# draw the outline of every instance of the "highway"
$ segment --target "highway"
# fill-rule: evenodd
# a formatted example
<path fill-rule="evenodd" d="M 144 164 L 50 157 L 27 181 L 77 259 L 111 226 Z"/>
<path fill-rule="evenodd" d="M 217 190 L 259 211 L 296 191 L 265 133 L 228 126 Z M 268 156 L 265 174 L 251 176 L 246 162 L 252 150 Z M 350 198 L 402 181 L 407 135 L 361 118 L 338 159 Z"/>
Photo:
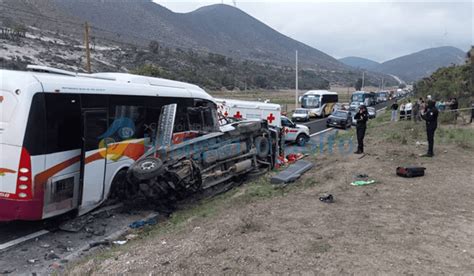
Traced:
<path fill-rule="evenodd" d="M 301 124 L 308 126 L 310 129 L 310 134 L 312 135 L 318 133 L 327 129 L 326 124 L 326 122 L 327 118 L 317 118 L 319 119 L 312 120 L 308 122 Z M 391 101 L 387 101 L 387 102 L 380 103 L 374 106 L 376 110 L 379 110 L 385 107 L 390 104 L 391 104 Z"/>

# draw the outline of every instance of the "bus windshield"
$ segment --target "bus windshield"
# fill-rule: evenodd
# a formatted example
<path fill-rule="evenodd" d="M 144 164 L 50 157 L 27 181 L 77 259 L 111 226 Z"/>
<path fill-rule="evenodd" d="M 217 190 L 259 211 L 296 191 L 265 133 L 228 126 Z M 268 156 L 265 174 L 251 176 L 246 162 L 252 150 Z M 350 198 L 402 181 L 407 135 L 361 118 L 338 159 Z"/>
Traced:
<path fill-rule="evenodd" d="M 350 101 L 355 102 L 364 102 L 364 94 L 358 93 L 357 94 L 353 94 L 352 96 L 352 100 Z"/>
<path fill-rule="evenodd" d="M 305 108 L 314 108 L 319 107 L 320 101 L 320 95 L 306 95 L 302 97 L 302 107 Z"/>

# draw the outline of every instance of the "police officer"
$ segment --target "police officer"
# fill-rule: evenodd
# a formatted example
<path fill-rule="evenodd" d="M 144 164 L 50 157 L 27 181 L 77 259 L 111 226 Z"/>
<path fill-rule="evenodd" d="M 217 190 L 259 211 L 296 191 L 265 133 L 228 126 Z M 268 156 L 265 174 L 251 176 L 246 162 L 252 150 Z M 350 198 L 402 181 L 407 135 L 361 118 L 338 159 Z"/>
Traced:
<path fill-rule="evenodd" d="M 358 148 L 356 152 L 353 153 L 358 154 L 362 154 L 364 151 L 363 140 L 365 136 L 366 128 L 366 124 L 368 120 L 368 113 L 367 109 L 364 105 L 360 105 L 358 113 L 353 117 L 356 121 L 356 128 L 357 134 Z"/>
<path fill-rule="evenodd" d="M 429 100 L 426 108 L 422 117 L 426 122 L 426 126 L 428 145 L 428 150 L 427 154 L 421 156 L 428 157 L 433 157 L 434 155 L 433 147 L 434 143 L 434 136 L 436 128 L 437 128 L 438 110 L 435 105 L 435 101 Z"/>

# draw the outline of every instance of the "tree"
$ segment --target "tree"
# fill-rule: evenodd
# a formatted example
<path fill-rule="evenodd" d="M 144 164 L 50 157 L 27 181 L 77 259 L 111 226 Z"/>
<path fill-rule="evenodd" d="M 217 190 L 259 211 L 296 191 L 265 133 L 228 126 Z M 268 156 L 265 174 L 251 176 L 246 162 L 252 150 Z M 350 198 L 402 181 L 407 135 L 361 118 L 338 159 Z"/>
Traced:
<path fill-rule="evenodd" d="M 401 89 L 402 89 L 406 88 L 406 84 L 404 83 L 400 83 L 398 87 Z"/>
<path fill-rule="evenodd" d="M 160 49 L 160 46 L 158 42 L 154 40 L 152 42 L 151 40 L 148 46 L 149 49 L 151 53 L 156 54 L 158 54 Z"/>
<path fill-rule="evenodd" d="M 267 88 L 268 85 L 268 81 L 266 77 L 260 75 L 255 78 L 255 83 L 258 88 Z"/>
<path fill-rule="evenodd" d="M 359 78 L 354 85 L 354 86 L 356 90 L 356 91 L 360 91 L 362 88 L 362 78 Z"/>

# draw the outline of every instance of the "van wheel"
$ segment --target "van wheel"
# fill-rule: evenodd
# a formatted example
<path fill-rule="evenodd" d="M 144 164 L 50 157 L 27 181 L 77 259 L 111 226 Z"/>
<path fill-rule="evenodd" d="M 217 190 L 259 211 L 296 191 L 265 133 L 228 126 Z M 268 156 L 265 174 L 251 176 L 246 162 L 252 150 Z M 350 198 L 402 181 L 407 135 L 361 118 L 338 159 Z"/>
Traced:
<path fill-rule="evenodd" d="M 161 174 L 163 167 L 163 163 L 161 159 L 152 157 L 147 157 L 138 161 L 133 165 L 132 170 L 134 177 L 140 180 L 146 180 L 151 179 Z"/>
<path fill-rule="evenodd" d="M 270 149 L 270 145 L 268 139 L 262 136 L 260 136 L 255 138 L 255 144 L 257 151 L 257 155 L 258 157 L 263 159 L 267 157 Z"/>
<path fill-rule="evenodd" d="M 297 145 L 300 146 L 305 146 L 306 142 L 309 140 L 309 136 L 308 138 L 305 134 L 301 134 L 297 136 L 296 141 Z"/>

